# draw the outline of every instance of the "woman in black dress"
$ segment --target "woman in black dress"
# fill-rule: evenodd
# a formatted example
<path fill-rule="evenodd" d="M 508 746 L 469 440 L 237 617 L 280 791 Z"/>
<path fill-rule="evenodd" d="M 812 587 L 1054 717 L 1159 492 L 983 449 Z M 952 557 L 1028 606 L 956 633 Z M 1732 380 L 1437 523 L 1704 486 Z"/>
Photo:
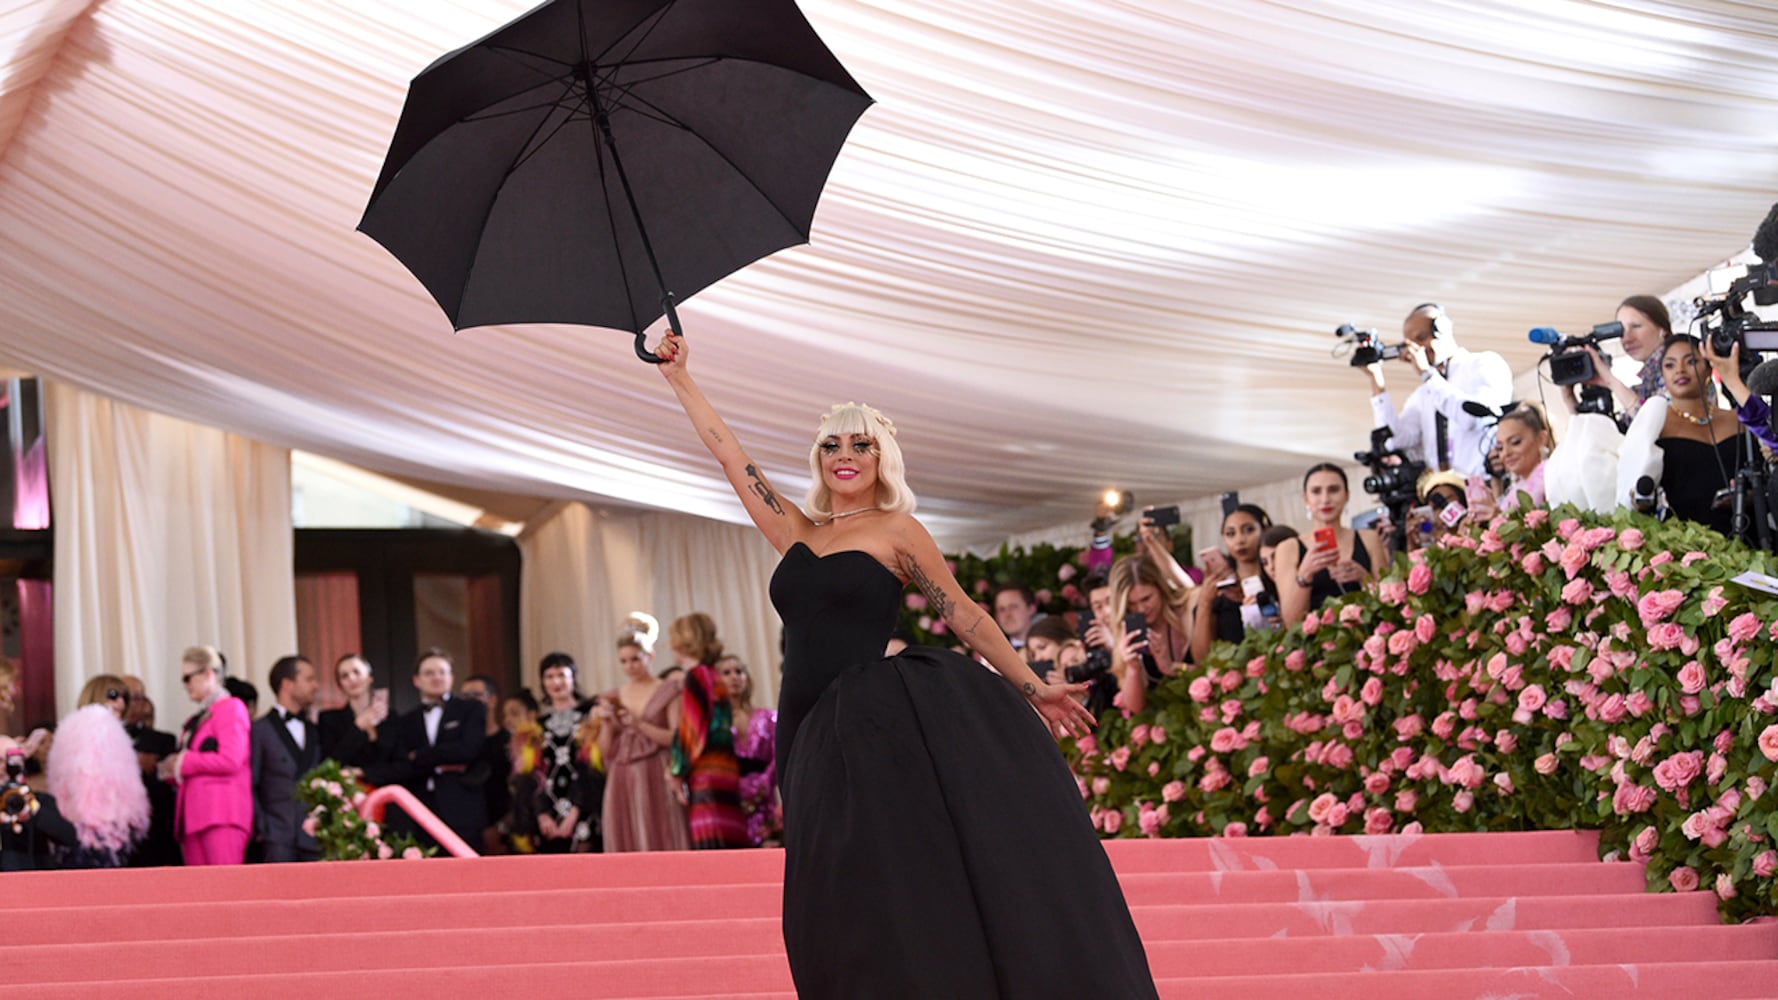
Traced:
<path fill-rule="evenodd" d="M 1004 997 L 1008 998 L 1155 997 L 1147 961 L 1116 880 L 1053 738 L 1085 732 L 1093 720 L 1074 697 L 1085 685 L 1050 685 L 1033 674 L 989 616 L 964 593 L 928 532 L 915 520 L 892 425 L 868 406 L 837 406 L 823 423 L 811 452 L 812 485 L 805 513 L 779 496 L 699 391 L 685 368 L 686 346 L 670 335 L 658 349 L 662 373 L 756 524 L 782 556 L 770 594 L 784 621 L 787 647 L 776 750 L 786 820 L 783 936 L 800 998 Z M 883 658 L 907 583 L 915 584 L 954 633 L 987 658 L 1000 676 L 959 655 L 920 646 Z"/>
<path fill-rule="evenodd" d="M 1677 334 L 1664 341 L 1661 359 L 1664 405 L 1645 405 L 1633 421 L 1620 456 L 1619 487 L 1635 481 L 1641 471 L 1659 471 L 1655 478 L 1674 518 L 1707 524 L 1726 534 L 1732 530 L 1730 509 L 1714 505 L 1715 495 L 1733 482 L 1745 454 L 1739 421 L 1734 412 L 1718 407 L 1709 367 L 1696 338 Z M 1642 446 L 1652 438 L 1653 452 Z"/>
<path fill-rule="evenodd" d="M 1313 524 L 1309 535 L 1280 544 L 1274 556 L 1276 571 L 1272 576 L 1277 585 L 1282 620 L 1286 626 L 1300 624 L 1310 611 L 1316 611 L 1329 600 L 1360 589 L 1374 575 L 1376 567 L 1387 564 L 1381 539 L 1373 529 L 1355 530 L 1340 524 L 1351 496 L 1346 472 L 1332 463 L 1319 463 L 1305 473 L 1303 490 L 1305 506 Z"/>

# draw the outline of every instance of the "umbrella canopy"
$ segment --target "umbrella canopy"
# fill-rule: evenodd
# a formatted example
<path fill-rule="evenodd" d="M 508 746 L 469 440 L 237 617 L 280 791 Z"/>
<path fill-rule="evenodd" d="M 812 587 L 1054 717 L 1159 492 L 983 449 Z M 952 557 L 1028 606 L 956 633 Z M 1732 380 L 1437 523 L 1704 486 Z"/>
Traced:
<path fill-rule="evenodd" d="M 771 252 L 808 241 L 815 205 L 845 137 L 871 100 L 843 68 L 790 0 L 552 0 L 480 40 L 439 59 L 415 78 L 360 228 L 394 254 L 420 280 L 458 329 L 495 324 L 560 322 L 641 332 L 668 308 L 668 292 L 684 298 Z"/>

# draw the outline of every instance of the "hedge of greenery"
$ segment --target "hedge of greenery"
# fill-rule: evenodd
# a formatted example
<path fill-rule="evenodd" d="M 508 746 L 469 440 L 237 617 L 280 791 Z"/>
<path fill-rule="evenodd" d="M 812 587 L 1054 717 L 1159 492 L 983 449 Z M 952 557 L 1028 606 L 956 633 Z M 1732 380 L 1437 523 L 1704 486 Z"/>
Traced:
<path fill-rule="evenodd" d="M 1716 892 L 1729 919 L 1778 912 L 1778 795 L 1765 799 L 1778 755 L 1778 693 L 1773 669 L 1778 597 L 1730 581 L 1744 570 L 1772 574 L 1775 560 L 1690 523 L 1662 523 L 1623 511 L 1607 518 L 1561 508 L 1503 517 L 1394 564 L 1375 591 L 1351 595 L 1288 631 L 1255 633 L 1239 646 L 1220 645 L 1206 663 L 1149 691 L 1146 710 L 1129 718 L 1110 712 L 1095 734 L 1067 748 L 1095 823 L 1109 837 L 1598 828 L 1606 856 L 1645 861 L 1651 887 Z"/>

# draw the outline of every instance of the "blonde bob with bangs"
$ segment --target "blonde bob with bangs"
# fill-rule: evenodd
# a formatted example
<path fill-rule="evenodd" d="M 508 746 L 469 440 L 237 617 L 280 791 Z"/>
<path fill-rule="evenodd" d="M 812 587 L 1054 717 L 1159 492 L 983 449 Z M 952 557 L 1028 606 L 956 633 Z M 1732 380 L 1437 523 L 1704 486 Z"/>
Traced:
<path fill-rule="evenodd" d="M 877 410 L 867 405 L 849 402 L 836 405 L 823 417 L 809 454 L 812 483 L 805 501 L 805 511 L 812 519 L 825 520 L 832 518 L 831 493 L 823 477 L 820 461 L 820 444 L 830 437 L 844 438 L 855 433 L 872 439 L 878 460 L 876 493 L 877 507 L 890 513 L 912 513 L 916 506 L 916 498 L 906 482 L 903 456 L 895 438 L 896 431 L 891 421 Z"/>

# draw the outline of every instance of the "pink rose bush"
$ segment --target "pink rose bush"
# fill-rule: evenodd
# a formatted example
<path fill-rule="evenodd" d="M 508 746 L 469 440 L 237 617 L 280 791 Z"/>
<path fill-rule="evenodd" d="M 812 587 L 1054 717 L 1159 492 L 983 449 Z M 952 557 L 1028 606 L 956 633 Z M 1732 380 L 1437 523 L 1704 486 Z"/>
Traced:
<path fill-rule="evenodd" d="M 316 839 L 326 860 L 420 858 L 432 853 L 431 849 L 421 850 L 411 835 L 391 836 L 377 822 L 366 819 L 359 812 L 369 790 L 349 771 L 343 770 L 337 761 L 326 761 L 299 779 L 295 798 L 310 811 L 301 827 Z"/>
<path fill-rule="evenodd" d="M 1778 756 L 1778 599 L 1729 582 L 1743 570 L 1778 571 L 1773 562 L 1691 524 L 1661 523 L 1625 512 L 1605 517 L 1563 509 L 1497 517 L 1384 569 L 1378 592 L 1358 592 L 1320 609 L 1309 628 L 1251 633 L 1239 647 L 1219 644 L 1205 661 L 1148 690 L 1146 710 L 1128 719 L 1109 712 L 1096 733 L 1097 754 L 1068 753 L 1088 784 L 1097 828 L 1112 836 L 1266 835 L 1583 828 L 1600 830 L 1602 851 L 1646 863 L 1651 889 L 1712 892 L 1728 919 L 1778 913 L 1778 796 L 1765 796 Z"/>

